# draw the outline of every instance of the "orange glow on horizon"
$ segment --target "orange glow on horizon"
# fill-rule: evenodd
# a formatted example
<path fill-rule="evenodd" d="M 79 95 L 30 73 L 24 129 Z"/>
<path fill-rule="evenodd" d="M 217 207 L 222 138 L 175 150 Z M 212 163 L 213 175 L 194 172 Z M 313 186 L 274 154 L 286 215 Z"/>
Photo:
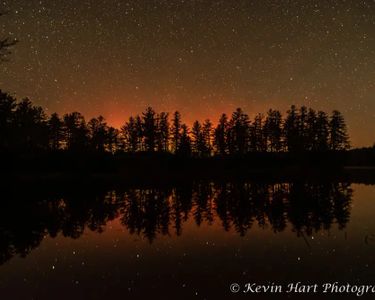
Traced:
<path fill-rule="evenodd" d="M 50 107 L 48 114 L 56 111 L 61 115 L 75 111 L 81 112 L 87 121 L 94 117 L 101 115 L 105 118 L 107 124 L 119 129 L 127 122 L 130 116 L 141 115 L 149 105 L 157 112 L 155 113 L 165 112 L 169 113 L 169 120 L 171 121 L 176 110 L 180 112 L 182 117 L 182 122 L 191 128 L 195 120 L 202 122 L 208 118 L 215 127 L 221 115 L 224 113 L 230 118 L 232 114 L 238 107 L 242 108 L 244 112 L 248 114 L 251 122 L 257 113 L 261 113 L 265 116 L 269 109 L 278 109 L 284 117 L 292 104 L 298 107 L 305 105 L 316 110 L 322 110 L 329 114 L 333 110 L 338 108 L 333 105 L 323 106 L 306 100 L 290 102 L 283 99 L 272 99 L 269 101 L 235 101 L 229 98 L 218 97 L 217 99 L 202 99 L 202 97 L 197 97 L 190 101 L 177 101 L 177 96 L 173 97 L 172 101 L 147 101 L 142 99 L 148 99 L 151 97 L 143 97 L 135 101 L 131 96 L 128 101 L 126 96 L 123 97 L 118 94 L 114 96 L 107 94 L 105 95 L 98 95 L 98 99 L 95 99 L 95 105 L 87 105 L 87 102 L 78 101 L 73 97 L 63 97 L 70 100 L 63 100 L 68 104 L 62 111 L 60 107 Z M 362 125 L 357 120 L 353 120 L 353 116 L 347 111 L 343 111 L 339 109 L 343 114 L 347 122 L 349 135 L 351 140 L 351 145 L 354 147 L 373 146 L 366 141 L 375 140 L 375 136 L 373 132 L 360 130 Z M 101 98 L 106 100 L 97 101 Z"/>

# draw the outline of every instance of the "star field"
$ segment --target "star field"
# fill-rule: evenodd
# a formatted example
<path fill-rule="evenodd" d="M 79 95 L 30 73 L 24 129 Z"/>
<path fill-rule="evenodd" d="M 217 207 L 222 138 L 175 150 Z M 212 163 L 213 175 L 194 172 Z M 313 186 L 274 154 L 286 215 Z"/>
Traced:
<path fill-rule="evenodd" d="M 128 116 L 144 110 L 149 104 L 156 109 L 170 111 L 181 110 L 185 122 L 208 117 L 216 122 L 221 112 L 231 113 L 239 105 L 252 116 L 271 107 L 284 112 L 292 104 L 309 106 L 328 111 L 338 108 L 346 117 L 353 146 L 367 146 L 375 143 L 375 134 L 370 125 L 375 125 L 375 35 L 375 0 L 289 1 L 196 1 L 124 1 L 112 0 L 96 1 L 14 0 L 0 2 L 0 9 L 10 12 L 0 18 L 1 35 L 19 39 L 8 62 L 1 65 L 0 88 L 20 97 L 28 96 L 37 104 L 46 108 L 48 113 L 56 111 L 60 114 L 71 111 L 80 111 L 88 118 L 102 113 L 112 125 L 120 126 Z"/>

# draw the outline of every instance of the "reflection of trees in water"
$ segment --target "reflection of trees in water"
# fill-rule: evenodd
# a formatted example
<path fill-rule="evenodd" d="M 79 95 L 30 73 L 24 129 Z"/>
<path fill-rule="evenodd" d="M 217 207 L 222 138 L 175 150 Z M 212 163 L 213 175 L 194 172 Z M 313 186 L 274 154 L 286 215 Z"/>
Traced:
<path fill-rule="evenodd" d="M 109 193 L 90 193 L 90 191 L 84 191 L 65 194 L 64 197 L 57 195 L 53 197 L 45 196 L 40 197 L 46 200 L 39 200 L 38 195 L 27 191 L 18 191 L 18 194 L 13 191 L 10 193 L 5 193 L 8 199 L 3 199 L 0 210 L 0 264 L 4 262 L 16 254 L 26 256 L 30 251 L 38 246 L 45 236 L 49 235 L 54 238 L 60 233 L 64 236 L 74 238 L 80 237 L 86 227 L 95 231 L 102 232 L 105 224 L 118 216 L 118 212 L 119 204 L 113 192 Z"/>
<path fill-rule="evenodd" d="M 170 216 L 170 212 L 171 190 L 149 189 L 143 190 L 130 190 L 125 192 L 123 196 L 123 204 L 121 208 L 121 215 L 122 213 L 121 221 L 128 229 L 131 234 L 135 233 L 139 235 L 143 235 L 151 241 L 154 239 L 157 233 L 165 234 L 169 234 Z"/>
<path fill-rule="evenodd" d="M 222 224 L 224 231 L 235 230 L 243 237 L 254 224 L 262 228 L 270 228 L 275 232 L 282 232 L 288 225 L 298 236 L 310 235 L 317 231 L 330 229 L 333 223 L 337 223 L 339 229 L 344 229 L 349 220 L 352 191 L 348 183 L 319 183 L 309 184 L 301 182 L 269 184 L 261 183 L 237 182 L 228 183 L 222 182 L 201 182 L 187 184 L 174 188 L 127 189 L 122 191 L 100 192 L 89 190 L 60 194 L 40 196 L 25 192 L 24 194 L 4 193 L 7 200 L 3 201 L 0 211 L 0 263 L 4 262 L 16 254 L 24 256 L 37 247 L 46 235 L 55 237 L 60 233 L 65 237 L 79 238 L 86 228 L 101 233 L 108 221 L 118 218 L 131 234 L 137 234 L 153 242 L 157 235 L 182 234 L 183 224 L 190 219 L 199 226 L 204 223 L 211 225 L 216 221 Z M 46 199 L 40 202 L 40 198 Z"/>
<path fill-rule="evenodd" d="M 227 183 L 217 187 L 217 196 L 215 200 L 217 209 L 217 214 L 220 218 L 225 229 L 228 230 L 232 227 L 243 236 L 254 223 L 263 228 L 270 226 L 274 232 L 279 232 L 284 230 L 289 222 L 292 228 L 298 235 L 303 232 L 308 235 L 311 235 L 313 231 L 317 231 L 322 229 L 326 230 L 330 228 L 333 223 L 338 223 L 339 228 L 343 229 L 349 220 L 350 206 L 352 191 L 349 184 L 340 183 L 310 184 L 295 182 L 294 183 L 276 184 L 271 185 L 267 184 L 236 183 L 234 184 Z"/>
<path fill-rule="evenodd" d="M 350 205 L 352 194 L 352 190 L 349 184 L 341 183 L 320 184 L 310 185 L 296 182 L 290 190 L 289 197 L 288 221 L 292 224 L 293 230 L 299 233 L 304 232 L 309 235 L 316 231 L 329 229 L 334 222 L 338 224 L 339 229 L 343 229 L 349 220 L 350 214 Z"/>

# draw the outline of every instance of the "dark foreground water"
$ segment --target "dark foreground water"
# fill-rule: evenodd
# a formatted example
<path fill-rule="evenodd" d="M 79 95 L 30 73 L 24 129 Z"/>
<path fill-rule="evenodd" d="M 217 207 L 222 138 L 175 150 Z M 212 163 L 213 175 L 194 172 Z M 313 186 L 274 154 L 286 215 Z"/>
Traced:
<path fill-rule="evenodd" d="M 299 182 L 270 184 L 241 181 L 233 183 L 200 182 L 175 186 L 118 188 L 111 190 L 101 189 L 90 185 L 78 188 L 35 188 L 5 189 L 0 203 L 0 299 L 245 299 L 301 299 L 305 298 L 328 299 L 354 299 L 375 298 L 375 294 L 368 293 L 360 297 L 353 292 L 320 294 L 316 293 L 286 293 L 288 283 L 318 284 L 317 292 L 322 292 L 321 284 L 332 283 L 356 285 L 375 284 L 375 186 L 343 183 L 309 183 Z M 247 282 L 273 286 L 282 285 L 282 293 L 244 293 Z M 229 286 L 234 283 L 231 287 L 238 293 L 232 293 Z"/>

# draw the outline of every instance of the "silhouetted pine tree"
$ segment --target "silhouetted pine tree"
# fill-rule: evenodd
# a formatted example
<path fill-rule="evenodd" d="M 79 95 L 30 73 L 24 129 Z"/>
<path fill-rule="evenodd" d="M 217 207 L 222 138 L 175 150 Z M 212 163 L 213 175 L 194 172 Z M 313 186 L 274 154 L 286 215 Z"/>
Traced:
<path fill-rule="evenodd" d="M 14 142 L 18 150 L 23 151 L 48 150 L 48 129 L 46 121 L 46 117 L 42 108 L 38 106 L 33 106 L 29 99 L 26 98 L 19 102 L 16 106 L 14 113 L 14 121 L 15 135 Z"/>
<path fill-rule="evenodd" d="M 143 131 L 143 123 L 141 118 L 138 114 L 135 118 L 135 126 L 137 133 L 137 150 L 140 151 L 144 151 L 145 149 L 145 147 L 143 141 L 144 134 Z"/>
<path fill-rule="evenodd" d="M 345 123 L 344 118 L 340 112 L 336 110 L 335 109 L 332 113 L 329 124 L 330 134 L 329 140 L 329 144 L 330 150 L 335 150 L 333 151 L 342 150 L 346 150 L 350 148 L 349 140 L 347 132 L 347 128 Z"/>
<path fill-rule="evenodd" d="M 74 113 L 65 114 L 63 118 L 64 126 L 64 139 L 66 144 L 66 148 L 71 151 L 82 151 L 87 150 L 89 143 L 88 135 L 88 131 L 84 117 L 78 112 L 72 112 Z"/>
<path fill-rule="evenodd" d="M 267 147 L 268 151 L 275 152 L 279 152 L 282 148 L 282 117 L 280 112 L 279 111 L 270 109 L 267 114 L 267 116 L 264 127 L 264 135 L 266 139 Z"/>
<path fill-rule="evenodd" d="M 306 144 L 305 149 L 308 151 L 317 151 L 317 142 L 318 138 L 317 127 L 317 116 L 316 111 L 310 108 L 308 111 L 307 116 L 306 140 Z"/>
<path fill-rule="evenodd" d="M 305 151 L 309 150 L 308 147 L 309 142 L 308 141 L 308 111 L 306 107 L 302 106 L 299 111 L 298 120 L 298 126 L 297 149 L 300 151 Z"/>
<path fill-rule="evenodd" d="M 227 144 L 228 136 L 227 138 L 228 132 L 228 126 L 229 126 L 228 122 L 228 118 L 226 114 L 222 114 L 219 120 L 219 122 L 214 132 L 214 144 L 217 155 L 218 154 L 222 155 L 222 156 L 227 154 L 228 150 L 228 142 Z"/>
<path fill-rule="evenodd" d="M 112 154 L 121 149 L 121 147 L 119 137 L 119 130 L 111 126 L 107 128 L 106 147 L 106 151 L 113 153 Z"/>
<path fill-rule="evenodd" d="M 132 117 L 129 117 L 129 121 L 121 128 L 121 133 L 124 143 L 124 147 L 125 151 L 130 152 L 134 152 L 138 151 L 138 132 L 136 127 L 136 123 L 134 117 L 130 116 Z"/>
<path fill-rule="evenodd" d="M 253 123 L 250 126 L 250 131 L 249 135 L 250 143 L 250 148 L 249 150 L 253 152 L 263 152 L 267 151 L 267 141 L 264 128 L 264 116 L 261 114 L 257 114 L 254 119 Z"/>
<path fill-rule="evenodd" d="M 107 133 L 108 127 L 103 116 L 100 116 L 96 118 L 92 118 L 88 123 L 88 127 L 90 140 L 90 146 L 92 150 L 99 152 L 104 152 L 105 150 L 105 146 L 107 142 Z"/>
<path fill-rule="evenodd" d="M 154 110 L 150 107 L 148 107 L 144 113 L 142 118 L 143 120 L 143 131 L 145 150 L 151 152 L 155 151 L 156 142 L 157 134 L 157 127 L 155 114 L 156 114 Z"/>
<path fill-rule="evenodd" d="M 230 154 L 243 154 L 247 152 L 249 147 L 249 128 L 250 123 L 248 115 L 243 112 L 241 108 L 237 108 L 236 112 L 233 112 L 232 117 L 229 123 L 228 138 L 228 145 Z"/>
<path fill-rule="evenodd" d="M 169 150 L 170 130 L 170 128 L 169 119 L 168 121 L 169 114 L 164 112 L 161 112 L 158 116 L 157 121 L 158 119 L 157 126 L 157 147 L 158 151 L 160 151 L 165 152 Z"/>
<path fill-rule="evenodd" d="M 208 119 L 206 119 L 203 124 L 202 129 L 203 140 L 204 142 L 203 156 L 207 156 L 205 157 L 211 156 L 212 152 L 212 124 L 210 120 Z"/>
<path fill-rule="evenodd" d="M 14 147 L 13 143 L 14 135 L 14 111 L 16 107 L 16 100 L 8 94 L 4 93 L 0 89 L 0 150 L 8 150 Z"/>
<path fill-rule="evenodd" d="M 192 153 L 197 156 L 202 156 L 205 150 L 205 143 L 201 125 L 199 121 L 195 121 L 193 124 L 191 132 L 192 140 Z"/>
<path fill-rule="evenodd" d="M 329 148 L 328 142 L 329 136 L 329 123 L 328 118 L 326 113 L 322 111 L 318 111 L 316 122 L 316 135 L 317 133 L 316 140 L 316 149 L 319 151 L 327 151 Z"/>
<path fill-rule="evenodd" d="M 63 121 L 62 121 L 57 113 L 53 113 L 47 122 L 49 134 L 49 143 L 51 150 L 55 151 L 60 149 L 62 145 L 64 134 Z"/>
<path fill-rule="evenodd" d="M 177 110 L 174 114 L 172 122 L 171 135 L 172 133 L 172 151 L 176 153 L 178 149 L 180 143 L 181 135 L 181 115 Z"/>
<path fill-rule="evenodd" d="M 181 131 L 180 142 L 178 146 L 176 154 L 186 157 L 190 156 L 191 154 L 191 140 L 188 127 L 184 124 L 182 124 L 181 127 Z"/>
<path fill-rule="evenodd" d="M 299 135 L 299 128 L 300 130 L 299 122 L 299 118 L 298 113 L 296 108 L 293 104 L 290 109 L 290 110 L 287 111 L 287 116 L 284 123 L 284 128 L 283 128 L 285 139 L 286 147 L 289 152 L 293 152 L 298 151 L 300 147 L 299 142 L 300 142 Z"/>

